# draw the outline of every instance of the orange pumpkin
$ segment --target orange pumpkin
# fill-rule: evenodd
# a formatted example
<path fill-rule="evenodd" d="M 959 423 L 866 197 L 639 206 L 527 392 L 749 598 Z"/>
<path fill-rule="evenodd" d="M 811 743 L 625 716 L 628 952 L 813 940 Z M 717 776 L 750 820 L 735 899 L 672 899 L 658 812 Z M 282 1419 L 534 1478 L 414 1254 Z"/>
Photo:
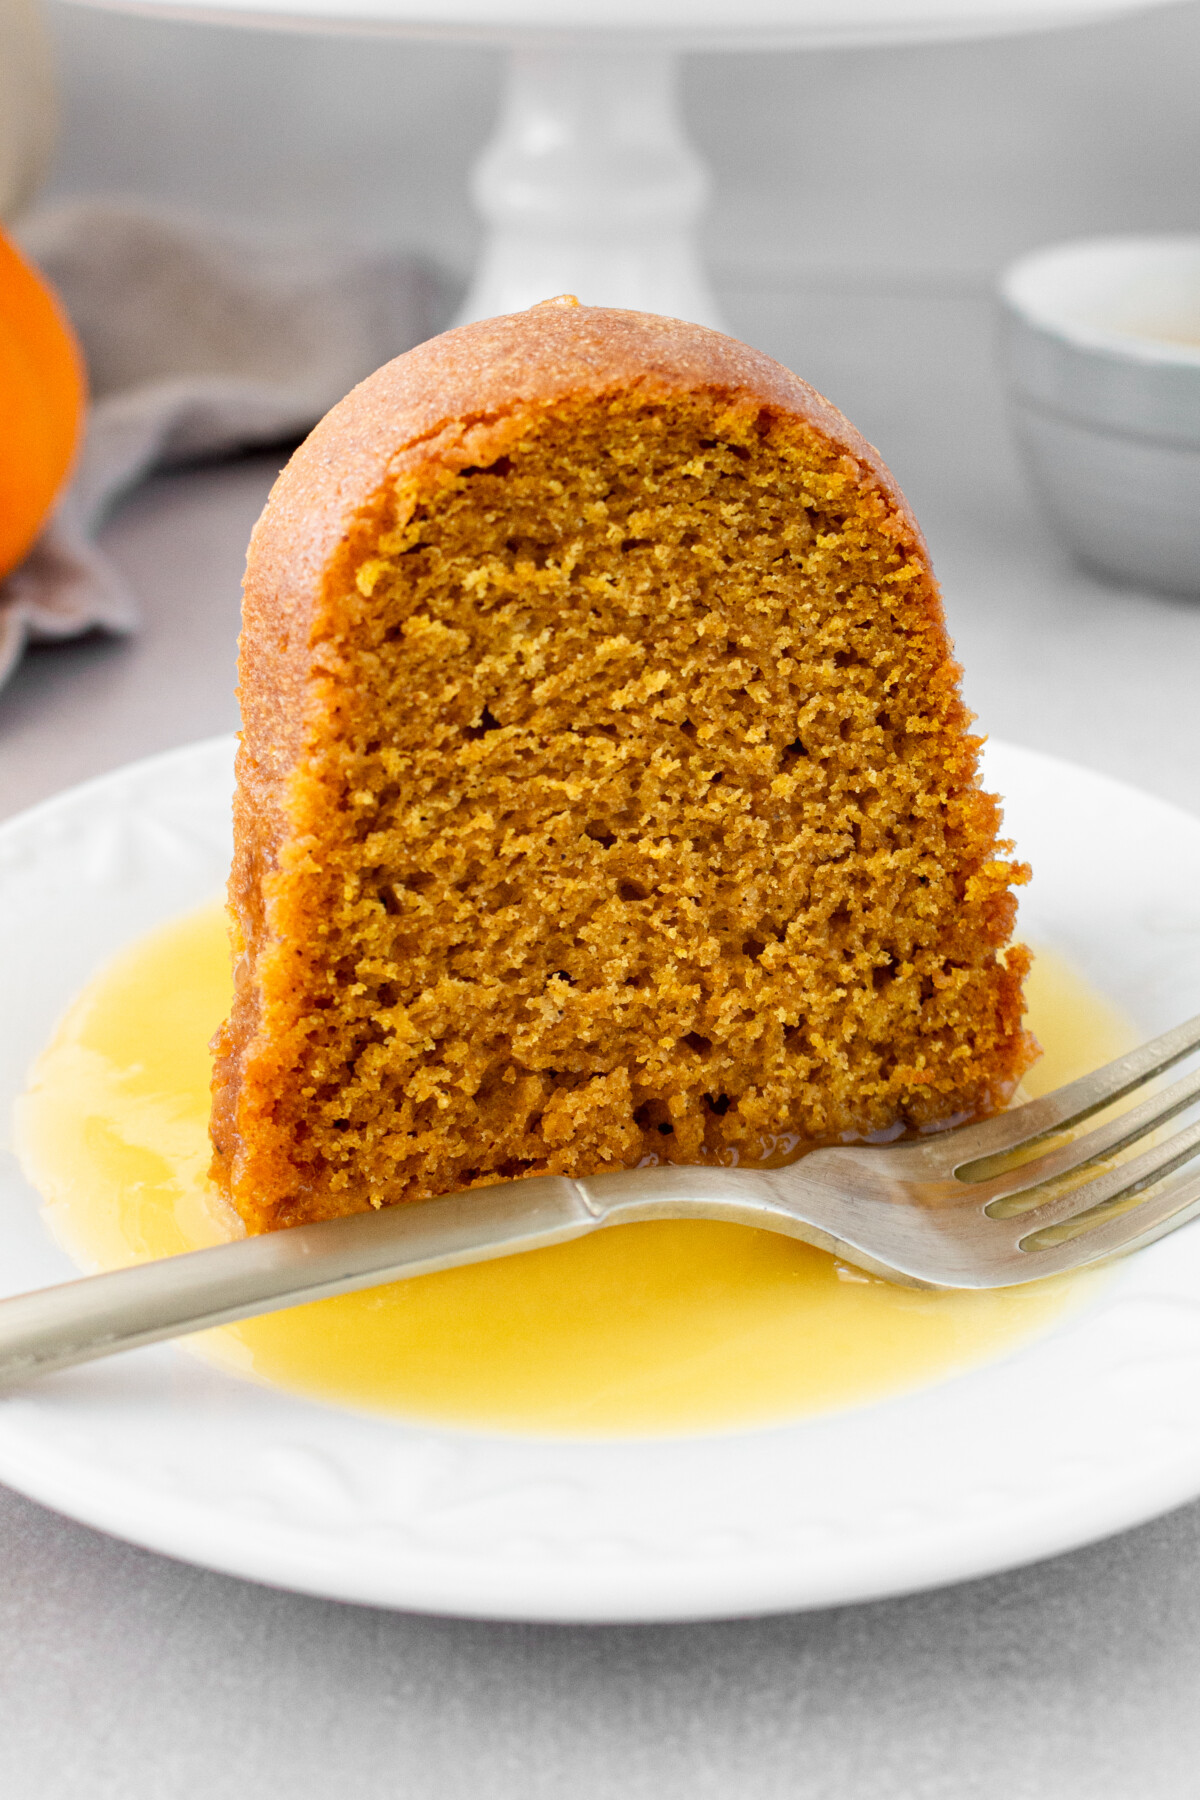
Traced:
<path fill-rule="evenodd" d="M 86 393 L 84 367 L 78 344 L 59 301 L 47 284 L 0 231 L 0 579 L 17 565 L 32 545 L 70 470 L 82 431 Z"/>

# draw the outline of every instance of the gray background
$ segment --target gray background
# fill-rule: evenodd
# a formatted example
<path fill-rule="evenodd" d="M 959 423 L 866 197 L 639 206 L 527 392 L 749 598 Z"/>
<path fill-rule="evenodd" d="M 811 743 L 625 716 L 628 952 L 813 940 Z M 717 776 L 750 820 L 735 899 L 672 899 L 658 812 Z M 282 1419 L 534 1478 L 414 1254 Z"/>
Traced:
<path fill-rule="evenodd" d="M 0 1489 L 0 1790 L 17 1800 L 360 1796 L 806 1797 L 816 1800 L 1180 1800 L 1200 1794 L 1200 1506 L 1054 1562 L 940 1593 L 821 1614 L 700 1626 L 568 1629 L 431 1620 L 322 1603 L 195 1571 L 101 1537 Z M 1073 568 L 1031 507 L 1009 445 L 993 351 L 992 276 L 1006 258 L 1044 240 L 1098 230 L 1200 229 L 1200 5 L 1193 4 L 1052 37 L 906 51 L 695 59 L 686 72 L 687 115 L 716 177 L 706 242 L 731 325 L 826 390 L 882 448 L 923 518 L 974 703 L 988 731 L 1085 762 L 1200 811 L 1200 606 L 1100 585 Z M 66 106 L 55 192 L 128 192 L 284 234 L 316 230 L 424 250 L 462 276 L 475 238 L 461 183 L 494 109 L 498 63 L 488 52 L 233 33 L 62 9 L 54 10 Z M 106 544 L 144 600 L 146 627 L 133 643 L 89 642 L 35 651 L 0 700 L 0 814 L 137 755 L 233 725 L 233 652 L 243 546 L 278 459 L 260 458 L 161 479 L 134 496 L 108 528 Z"/>

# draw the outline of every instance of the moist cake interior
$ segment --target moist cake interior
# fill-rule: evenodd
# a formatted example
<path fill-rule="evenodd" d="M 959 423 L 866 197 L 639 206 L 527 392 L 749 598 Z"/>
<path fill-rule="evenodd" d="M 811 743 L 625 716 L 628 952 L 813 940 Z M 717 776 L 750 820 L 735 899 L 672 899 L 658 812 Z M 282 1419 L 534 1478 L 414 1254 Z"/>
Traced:
<path fill-rule="evenodd" d="M 488 466 L 439 470 L 414 500 L 402 481 L 376 509 L 313 625 L 314 690 L 303 755 L 290 780 L 284 870 L 310 875 L 276 890 L 270 936 L 287 954 L 259 957 L 260 1011 L 285 1070 L 248 1143 L 260 1228 L 319 1212 L 349 1211 L 536 1172 L 591 1172 L 644 1159 L 758 1161 L 798 1142 L 934 1122 L 999 1103 L 1029 1057 L 1019 1023 L 1023 950 L 1003 954 L 1022 870 L 996 854 L 997 803 L 972 785 L 976 750 L 924 569 L 879 490 L 847 454 L 795 420 L 705 393 L 649 399 L 634 389 L 527 413 Z"/>

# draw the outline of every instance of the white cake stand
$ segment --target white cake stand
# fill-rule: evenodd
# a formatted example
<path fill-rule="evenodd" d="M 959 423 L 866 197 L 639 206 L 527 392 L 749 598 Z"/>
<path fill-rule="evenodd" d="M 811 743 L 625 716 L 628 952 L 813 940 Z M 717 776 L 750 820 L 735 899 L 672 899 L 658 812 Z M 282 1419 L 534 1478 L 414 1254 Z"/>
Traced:
<path fill-rule="evenodd" d="M 472 194 L 486 227 L 485 245 L 460 318 L 465 320 L 513 311 L 562 292 L 576 293 L 588 303 L 632 307 L 716 325 L 719 313 L 697 251 L 695 229 L 707 196 L 707 174 L 680 123 L 676 86 L 678 56 L 683 50 L 809 48 L 929 41 L 1051 28 L 1169 3 L 1165 0 L 82 0 L 107 9 L 212 22 L 324 31 L 390 34 L 504 45 L 510 50 L 508 81 L 496 132 L 472 175 Z"/>

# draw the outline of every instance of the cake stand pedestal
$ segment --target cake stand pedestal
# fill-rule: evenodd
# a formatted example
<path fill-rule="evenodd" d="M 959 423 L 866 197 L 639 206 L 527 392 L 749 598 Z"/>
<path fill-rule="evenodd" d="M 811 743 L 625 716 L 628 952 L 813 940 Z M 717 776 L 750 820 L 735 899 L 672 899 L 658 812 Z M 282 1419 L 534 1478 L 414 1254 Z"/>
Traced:
<path fill-rule="evenodd" d="M 695 233 L 707 194 L 707 173 L 681 127 L 676 84 L 678 54 L 683 50 L 800 49 L 943 40 L 1062 26 L 1172 2 L 1168 0 L 81 0 L 114 10 L 273 28 L 385 34 L 505 45 L 511 61 L 497 129 L 472 177 L 472 193 L 486 228 L 484 248 L 461 315 L 463 321 L 518 309 L 567 291 L 588 303 L 629 307 L 716 325 L 719 314 L 701 264 Z"/>
<path fill-rule="evenodd" d="M 695 229 L 708 197 L 708 173 L 683 131 L 677 98 L 678 56 L 666 49 L 633 43 L 588 45 L 561 43 L 513 49 L 496 133 L 472 175 L 472 197 L 487 227 L 484 248 L 462 311 L 463 321 L 515 311 L 562 292 L 573 292 L 586 302 L 661 313 L 717 326 L 718 310 L 699 258 Z"/>

